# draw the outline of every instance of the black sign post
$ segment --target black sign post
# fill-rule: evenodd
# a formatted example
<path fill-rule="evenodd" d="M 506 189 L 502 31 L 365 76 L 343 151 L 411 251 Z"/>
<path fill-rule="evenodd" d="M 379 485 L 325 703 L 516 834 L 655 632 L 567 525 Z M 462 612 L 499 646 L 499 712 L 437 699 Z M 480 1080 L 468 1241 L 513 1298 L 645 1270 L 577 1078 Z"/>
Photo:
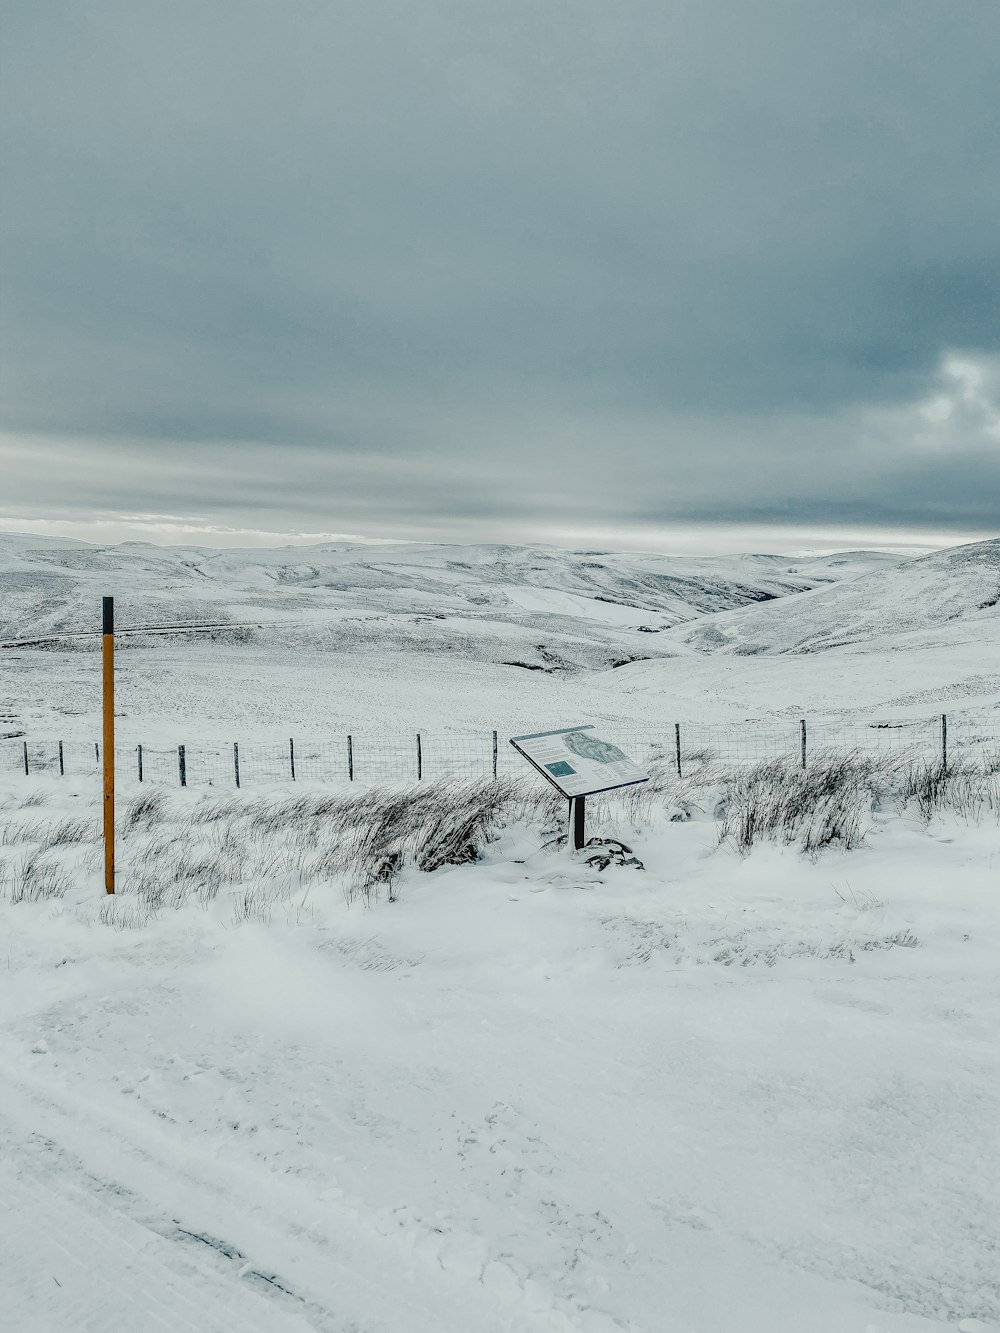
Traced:
<path fill-rule="evenodd" d="M 586 842 L 585 823 L 585 813 L 586 797 L 572 797 L 569 802 L 569 821 L 572 839 L 573 850 L 579 850 L 584 847 Z"/>

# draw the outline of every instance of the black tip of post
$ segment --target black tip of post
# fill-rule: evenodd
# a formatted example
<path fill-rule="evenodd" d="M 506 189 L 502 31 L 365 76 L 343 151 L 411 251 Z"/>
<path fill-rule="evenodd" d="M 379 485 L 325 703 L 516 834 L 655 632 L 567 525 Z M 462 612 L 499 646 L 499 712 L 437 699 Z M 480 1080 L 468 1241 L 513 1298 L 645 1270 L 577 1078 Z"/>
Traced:
<path fill-rule="evenodd" d="M 114 598 L 106 595 L 103 599 L 103 635 L 113 634 L 114 630 Z"/>

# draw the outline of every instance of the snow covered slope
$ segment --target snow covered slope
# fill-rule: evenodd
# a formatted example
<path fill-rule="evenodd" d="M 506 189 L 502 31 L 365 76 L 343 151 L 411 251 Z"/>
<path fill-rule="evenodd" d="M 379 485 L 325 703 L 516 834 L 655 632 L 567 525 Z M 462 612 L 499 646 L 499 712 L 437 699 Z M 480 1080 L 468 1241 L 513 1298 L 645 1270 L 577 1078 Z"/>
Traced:
<path fill-rule="evenodd" d="M 121 625 L 197 622 L 295 623 L 302 631 L 358 614 L 398 618 L 379 629 L 383 641 L 400 634 L 406 617 L 459 618 L 470 624 L 548 624 L 570 634 L 659 630 L 698 616 L 786 596 L 895 561 L 895 557 L 871 553 L 794 560 L 776 555 L 694 558 L 563 550 L 538 546 L 357 545 L 345 544 L 246 551 L 153 546 L 134 542 L 110 547 L 0 533 L 0 635 L 10 638 L 92 629 L 101 594 L 116 595 Z M 433 637 L 441 627 L 426 623 L 419 637 Z"/>
<path fill-rule="evenodd" d="M 589 719 L 664 728 L 678 720 L 729 724 L 752 718 L 858 712 L 914 716 L 960 707 L 993 709 L 1000 696 L 1000 624 L 996 541 L 912 560 L 870 551 L 801 558 L 772 555 L 691 558 L 502 546 L 336 545 L 245 551 L 166 548 L 137 543 L 108 547 L 9 534 L 0 537 L 0 634 L 18 638 L 77 630 L 84 638 L 3 652 L 0 734 L 92 742 L 99 732 L 99 661 L 93 653 L 53 649 L 94 648 L 100 596 L 114 593 L 119 625 L 199 623 L 223 627 L 208 633 L 123 637 L 119 665 L 120 734 L 125 743 L 192 743 L 196 737 L 265 741 L 368 729 L 391 733 L 433 729 L 471 735 L 496 726 L 510 734 Z"/>
<path fill-rule="evenodd" d="M 781 604 L 735 610 L 674 631 L 669 637 L 673 647 L 743 655 L 817 652 L 851 644 L 865 644 L 875 650 L 902 636 L 919 632 L 954 637 L 959 629 L 975 634 L 981 627 L 987 634 L 1000 619 L 1000 539 L 943 550 L 884 569 L 871 570 L 852 580 L 785 599 Z"/>

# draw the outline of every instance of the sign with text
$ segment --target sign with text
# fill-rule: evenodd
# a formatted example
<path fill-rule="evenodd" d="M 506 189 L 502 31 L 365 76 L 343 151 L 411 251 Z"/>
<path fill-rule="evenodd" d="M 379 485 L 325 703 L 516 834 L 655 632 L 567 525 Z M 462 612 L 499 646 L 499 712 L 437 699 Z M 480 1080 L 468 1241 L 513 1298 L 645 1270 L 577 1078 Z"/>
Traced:
<path fill-rule="evenodd" d="M 588 725 L 509 738 L 512 746 L 567 798 L 578 798 L 649 780 L 649 775 L 629 759 L 618 747 L 596 735 L 593 726 Z"/>

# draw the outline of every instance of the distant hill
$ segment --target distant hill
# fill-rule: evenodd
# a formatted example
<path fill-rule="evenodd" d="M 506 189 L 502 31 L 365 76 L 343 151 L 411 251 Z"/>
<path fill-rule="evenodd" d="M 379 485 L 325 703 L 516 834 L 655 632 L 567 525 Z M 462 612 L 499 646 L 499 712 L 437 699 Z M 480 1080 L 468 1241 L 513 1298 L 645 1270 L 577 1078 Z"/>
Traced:
<path fill-rule="evenodd" d="M 802 558 L 763 554 L 716 557 L 686 557 L 513 545 L 336 544 L 256 550 L 161 547 L 135 541 L 109 546 L 15 534 L 0 534 L 0 638 L 7 640 L 94 631 L 102 594 L 115 595 L 118 626 L 215 624 L 220 634 L 243 627 L 258 638 L 273 633 L 332 649 L 373 645 L 424 651 L 448 651 L 545 670 L 607 666 L 668 651 L 666 630 L 740 607 L 753 609 L 898 563 L 898 557 L 869 552 Z"/>
<path fill-rule="evenodd" d="M 815 653 L 847 645 L 866 644 L 885 648 L 905 636 L 921 632 L 935 635 L 958 625 L 971 628 L 980 622 L 1000 622 L 1000 543 L 999 539 L 951 548 L 880 569 L 870 570 L 848 581 L 784 598 L 781 603 L 737 609 L 674 629 L 667 637 L 675 650 L 742 655 Z"/>

